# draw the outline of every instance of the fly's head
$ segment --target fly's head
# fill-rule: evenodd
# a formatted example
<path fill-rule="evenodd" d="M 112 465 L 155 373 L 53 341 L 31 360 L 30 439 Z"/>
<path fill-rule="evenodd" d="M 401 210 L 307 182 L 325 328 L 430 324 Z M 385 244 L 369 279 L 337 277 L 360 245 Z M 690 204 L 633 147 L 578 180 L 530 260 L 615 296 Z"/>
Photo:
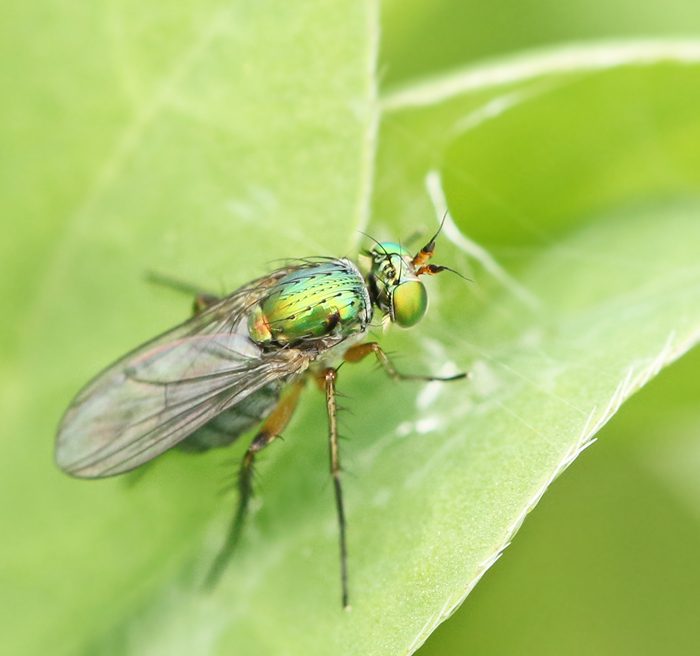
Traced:
<path fill-rule="evenodd" d="M 367 280 L 373 302 L 393 322 L 403 328 L 413 327 L 425 314 L 428 306 L 427 290 L 419 279 L 420 275 L 434 275 L 446 270 L 453 271 L 447 267 L 426 263 L 434 254 L 436 236 L 414 256 L 401 245 L 389 242 L 376 243 L 366 254 L 370 259 L 371 267 L 367 276 Z"/>

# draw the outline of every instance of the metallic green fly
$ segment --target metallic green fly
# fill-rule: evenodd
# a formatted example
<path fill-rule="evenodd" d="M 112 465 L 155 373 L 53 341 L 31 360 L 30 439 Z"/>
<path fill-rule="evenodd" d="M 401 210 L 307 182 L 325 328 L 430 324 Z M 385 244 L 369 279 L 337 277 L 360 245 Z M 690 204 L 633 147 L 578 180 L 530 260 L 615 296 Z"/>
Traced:
<path fill-rule="evenodd" d="M 277 270 L 246 285 L 224 298 L 198 294 L 193 318 L 123 356 L 84 387 L 69 406 L 58 427 L 54 461 L 65 473 L 84 478 L 108 477 L 134 469 L 176 445 L 196 452 L 226 446 L 264 420 L 242 459 L 238 481 L 239 501 L 225 544 L 214 563 L 208 579 L 209 586 L 216 582 L 241 535 L 252 492 L 253 468 L 256 454 L 278 437 L 289 422 L 307 378 L 314 378 L 325 392 L 329 424 L 330 460 L 340 533 L 342 604 L 348 608 L 347 555 L 338 440 L 336 393 L 337 366 L 343 361 L 357 363 L 372 352 L 389 376 L 398 380 L 452 380 L 464 378 L 465 374 L 444 378 L 399 374 L 377 342 L 365 342 L 376 307 L 387 321 L 405 328 L 414 326 L 427 312 L 427 291 L 418 277 L 452 269 L 427 263 L 434 253 L 436 236 L 414 256 L 399 244 L 378 242 L 365 253 L 369 262 L 365 274 L 349 259 L 312 258 Z"/>

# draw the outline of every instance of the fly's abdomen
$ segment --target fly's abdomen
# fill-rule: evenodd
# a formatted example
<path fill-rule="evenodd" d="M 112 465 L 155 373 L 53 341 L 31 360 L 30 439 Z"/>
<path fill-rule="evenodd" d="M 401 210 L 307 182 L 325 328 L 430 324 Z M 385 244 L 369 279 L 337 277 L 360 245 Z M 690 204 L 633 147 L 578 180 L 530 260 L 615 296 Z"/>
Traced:
<path fill-rule="evenodd" d="M 213 448 L 225 447 L 231 444 L 241 435 L 247 432 L 269 416 L 279 402 L 281 387 L 281 383 L 275 383 L 261 389 L 247 397 L 234 406 L 223 412 L 183 440 L 178 446 L 182 450 L 190 452 L 203 452 Z"/>
<path fill-rule="evenodd" d="M 249 318 L 248 327 L 251 339 L 258 344 L 294 345 L 304 340 L 334 335 L 347 336 L 366 328 L 372 316 L 372 306 L 364 280 L 358 269 L 348 260 L 342 259 L 320 263 L 297 270 L 280 279 L 272 288 L 270 294 L 257 305 Z"/>

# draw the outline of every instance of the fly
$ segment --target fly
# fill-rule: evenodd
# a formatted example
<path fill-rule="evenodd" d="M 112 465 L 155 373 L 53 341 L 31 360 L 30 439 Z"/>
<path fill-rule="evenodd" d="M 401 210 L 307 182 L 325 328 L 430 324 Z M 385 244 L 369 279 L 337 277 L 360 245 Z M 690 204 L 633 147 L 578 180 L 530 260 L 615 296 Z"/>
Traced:
<path fill-rule="evenodd" d="M 370 263 L 365 274 L 349 259 L 314 259 L 287 266 L 251 282 L 223 298 L 197 294 L 194 317 L 132 351 L 108 367 L 82 389 L 65 412 L 57 431 L 54 460 L 61 470 L 79 478 L 103 478 L 132 470 L 177 445 L 184 450 L 199 451 L 226 446 L 255 426 L 263 422 L 242 459 L 238 480 L 239 500 L 226 540 L 210 571 L 206 584 L 214 586 L 240 539 L 252 494 L 253 469 L 257 454 L 280 435 L 289 422 L 307 380 L 312 377 L 325 392 L 329 427 L 330 470 L 333 481 L 340 536 L 342 605 L 349 608 L 346 535 L 338 441 L 336 393 L 337 367 L 342 362 L 359 362 L 372 353 L 389 376 L 396 380 L 446 381 L 464 378 L 466 374 L 443 378 L 398 373 L 378 343 L 365 341 L 376 308 L 384 320 L 409 329 L 425 315 L 429 298 L 420 277 L 452 269 L 427 263 L 434 253 L 436 236 L 414 256 L 397 243 L 377 243 L 365 253 Z"/>

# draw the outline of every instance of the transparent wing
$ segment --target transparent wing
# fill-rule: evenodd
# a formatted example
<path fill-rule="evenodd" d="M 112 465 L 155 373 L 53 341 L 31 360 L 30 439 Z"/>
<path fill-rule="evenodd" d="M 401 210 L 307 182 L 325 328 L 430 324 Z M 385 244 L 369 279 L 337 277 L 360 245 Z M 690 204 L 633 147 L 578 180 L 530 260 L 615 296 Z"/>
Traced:
<path fill-rule="evenodd" d="M 78 394 L 66 412 L 58 428 L 55 455 L 57 465 L 66 472 L 79 477 L 106 477 L 132 469 L 172 447 L 212 418 L 266 385 L 292 377 L 308 367 L 309 356 L 295 349 L 285 349 L 265 354 L 247 336 L 247 310 L 266 294 L 272 284 L 291 269 L 283 269 L 246 286 L 190 320 L 128 354 L 103 371 Z"/>

